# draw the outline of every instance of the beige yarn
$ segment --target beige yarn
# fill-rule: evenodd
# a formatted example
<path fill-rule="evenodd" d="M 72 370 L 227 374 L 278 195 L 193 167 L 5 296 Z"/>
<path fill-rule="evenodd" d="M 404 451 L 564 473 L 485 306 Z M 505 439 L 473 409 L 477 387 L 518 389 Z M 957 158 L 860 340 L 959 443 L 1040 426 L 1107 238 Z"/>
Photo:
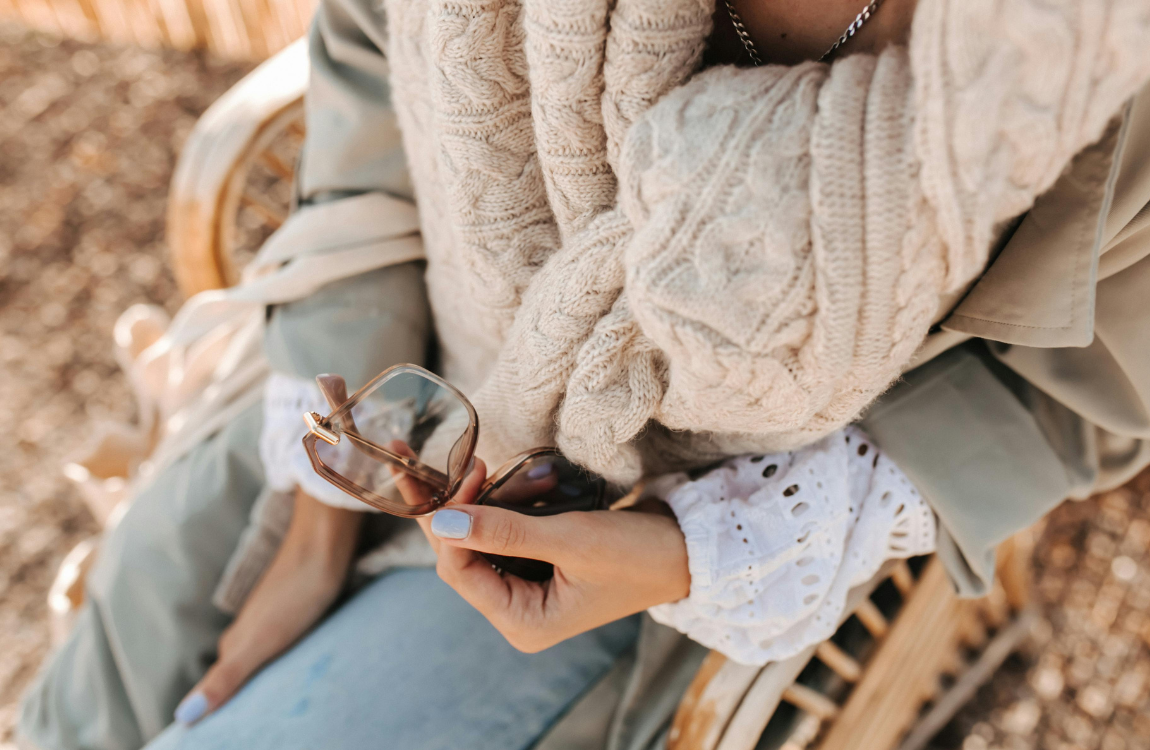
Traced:
<path fill-rule="evenodd" d="M 471 391 L 482 418 L 485 454 L 494 459 L 529 446 L 552 443 L 591 468 L 617 480 L 730 453 L 787 449 L 813 441 L 849 422 L 898 376 L 924 338 L 941 294 L 958 289 L 982 272 L 997 227 L 1026 210 L 1150 75 L 1150 4 L 1145 0 L 925 0 L 918 4 L 910 48 L 847 57 L 834 64 L 698 71 L 714 3 L 692 0 L 430 0 L 386 0 L 394 94 L 418 196 L 429 262 L 428 282 L 449 376 Z"/>

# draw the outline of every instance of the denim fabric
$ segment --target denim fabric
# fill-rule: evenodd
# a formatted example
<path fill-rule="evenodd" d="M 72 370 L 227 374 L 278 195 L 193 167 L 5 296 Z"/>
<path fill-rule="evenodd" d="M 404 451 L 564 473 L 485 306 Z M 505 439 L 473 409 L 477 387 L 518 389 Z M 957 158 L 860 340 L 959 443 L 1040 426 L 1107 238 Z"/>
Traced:
<path fill-rule="evenodd" d="M 283 657 L 266 668 L 224 707 L 189 729 L 173 725 L 150 744 L 146 750 L 326 750 L 382 748 L 409 750 L 513 750 L 530 747 L 574 701 L 606 674 L 617 657 L 633 646 L 638 634 L 638 616 L 619 621 L 530 656 L 514 650 L 485 619 L 428 569 L 408 569 L 385 575 L 353 598 Z"/>

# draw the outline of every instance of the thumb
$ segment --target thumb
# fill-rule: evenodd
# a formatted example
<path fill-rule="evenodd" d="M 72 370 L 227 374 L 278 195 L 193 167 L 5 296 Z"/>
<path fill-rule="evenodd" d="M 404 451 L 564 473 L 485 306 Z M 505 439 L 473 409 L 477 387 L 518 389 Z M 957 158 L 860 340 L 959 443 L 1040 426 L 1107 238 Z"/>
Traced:
<path fill-rule="evenodd" d="M 432 533 L 441 543 L 485 553 L 513 557 L 523 557 L 555 563 L 561 562 L 570 543 L 568 534 L 557 534 L 554 525 L 555 517 L 535 517 L 496 507 L 468 505 L 463 507 L 453 506 L 439 510 L 432 517 L 430 527 Z M 578 513 L 564 513 L 564 522 L 573 522 Z"/>
<path fill-rule="evenodd" d="M 200 681 L 179 704 L 174 713 L 174 718 L 178 723 L 188 726 L 194 724 L 224 704 L 242 687 L 254 670 L 232 661 L 220 660 L 211 667 Z"/>

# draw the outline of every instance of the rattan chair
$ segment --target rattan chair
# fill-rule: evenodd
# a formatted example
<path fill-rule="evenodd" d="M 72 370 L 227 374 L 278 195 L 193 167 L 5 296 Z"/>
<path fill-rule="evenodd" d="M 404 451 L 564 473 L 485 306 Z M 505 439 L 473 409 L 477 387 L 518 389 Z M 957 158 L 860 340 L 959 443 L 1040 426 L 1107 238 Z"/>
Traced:
<path fill-rule="evenodd" d="M 939 561 L 929 557 L 888 565 L 876 579 L 852 592 L 852 612 L 832 638 L 791 659 L 759 668 L 738 665 L 714 651 L 706 658 L 680 704 L 667 737 L 670 750 L 751 750 L 757 748 L 840 750 L 919 750 L 940 729 L 1018 644 L 1034 618 L 1030 608 L 1030 535 L 1024 534 L 1002 545 L 998 584 L 987 599 L 976 602 L 956 599 Z M 185 296 L 235 283 L 243 263 L 288 214 L 293 167 L 304 136 L 302 99 L 307 81 L 306 47 L 297 42 L 260 66 L 217 101 L 200 120 L 185 143 L 172 183 L 168 219 L 168 238 L 175 275 Z"/>

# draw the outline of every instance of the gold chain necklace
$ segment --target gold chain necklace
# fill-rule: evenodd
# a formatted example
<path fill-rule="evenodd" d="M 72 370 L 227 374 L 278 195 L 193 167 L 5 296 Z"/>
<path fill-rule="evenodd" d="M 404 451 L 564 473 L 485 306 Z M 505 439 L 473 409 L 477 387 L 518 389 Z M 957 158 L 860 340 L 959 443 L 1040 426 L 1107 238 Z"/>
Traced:
<path fill-rule="evenodd" d="M 824 61 L 834 53 L 856 33 L 871 17 L 880 5 L 883 0 L 871 0 L 856 17 L 843 33 L 819 59 L 820 62 Z M 737 34 L 753 64 L 760 67 L 763 63 L 762 59 L 744 23 L 736 10 L 733 0 L 724 0 L 730 18 Z"/>

